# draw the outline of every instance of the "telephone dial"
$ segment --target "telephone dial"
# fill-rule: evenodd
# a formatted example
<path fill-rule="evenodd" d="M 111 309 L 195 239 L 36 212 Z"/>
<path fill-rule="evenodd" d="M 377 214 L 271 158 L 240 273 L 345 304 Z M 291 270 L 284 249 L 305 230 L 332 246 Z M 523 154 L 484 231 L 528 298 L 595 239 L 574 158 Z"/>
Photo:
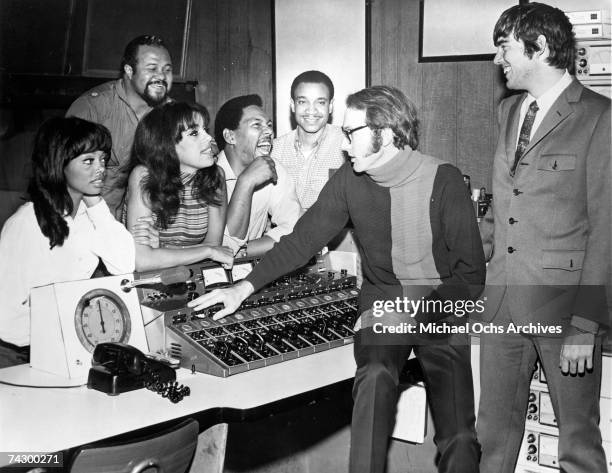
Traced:
<path fill-rule="evenodd" d="M 135 347 L 122 343 L 109 342 L 97 344 L 93 352 L 92 365 L 89 374 L 87 387 L 111 395 L 116 395 L 145 387 L 167 398 L 174 403 L 178 402 L 191 393 L 188 387 L 177 384 L 175 370 L 166 364 L 145 355 Z"/>

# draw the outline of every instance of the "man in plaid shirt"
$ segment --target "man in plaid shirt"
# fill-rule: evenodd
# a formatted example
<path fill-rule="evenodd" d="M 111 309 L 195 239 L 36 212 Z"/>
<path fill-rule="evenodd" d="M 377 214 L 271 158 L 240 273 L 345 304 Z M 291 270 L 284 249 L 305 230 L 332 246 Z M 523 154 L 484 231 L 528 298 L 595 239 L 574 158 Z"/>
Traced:
<path fill-rule="evenodd" d="M 329 77 L 320 71 L 311 70 L 299 74 L 294 80 L 291 87 L 291 111 L 297 127 L 288 133 L 274 140 L 272 156 L 285 166 L 294 182 L 301 206 L 306 210 L 315 202 L 321 190 L 330 177 L 345 161 L 341 146 L 343 136 L 340 128 L 328 123 L 333 108 L 334 86 Z"/>

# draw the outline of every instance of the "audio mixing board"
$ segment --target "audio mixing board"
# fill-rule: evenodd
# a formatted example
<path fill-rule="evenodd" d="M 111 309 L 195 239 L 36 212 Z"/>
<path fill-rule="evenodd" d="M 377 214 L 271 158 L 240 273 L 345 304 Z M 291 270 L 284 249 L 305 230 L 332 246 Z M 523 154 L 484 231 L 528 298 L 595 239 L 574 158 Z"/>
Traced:
<path fill-rule="evenodd" d="M 226 286 L 245 277 L 257 261 L 236 261 L 230 272 L 213 263 L 195 264 L 187 267 L 189 276 L 185 282 L 170 284 L 153 283 L 138 287 L 139 300 L 142 305 L 160 312 L 164 319 L 166 345 L 170 356 L 181 360 L 181 366 L 217 376 L 224 377 L 340 346 L 352 342 L 353 329 L 358 313 L 356 278 L 343 271 L 320 271 L 318 267 L 304 269 L 283 277 L 246 299 L 236 313 L 214 322 L 211 316 L 219 307 L 195 311 L 186 306 L 187 302 L 214 288 Z M 151 274 L 141 274 L 139 278 L 146 279 Z"/>

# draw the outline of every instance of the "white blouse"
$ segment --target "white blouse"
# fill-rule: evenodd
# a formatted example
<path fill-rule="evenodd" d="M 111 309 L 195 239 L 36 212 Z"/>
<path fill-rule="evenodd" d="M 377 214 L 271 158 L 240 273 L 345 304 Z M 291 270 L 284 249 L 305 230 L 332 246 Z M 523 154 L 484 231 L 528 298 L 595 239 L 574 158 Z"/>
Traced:
<path fill-rule="evenodd" d="M 101 201 L 89 208 L 82 201 L 74 218 L 66 217 L 70 233 L 62 245 L 50 249 L 49 239 L 43 235 L 36 219 L 33 203 L 29 202 L 20 207 L 6 222 L 0 236 L 0 340 L 20 346 L 29 345 L 30 335 L 29 295 L 31 288 L 58 282 L 86 279 L 90 278 L 98 265 L 100 257 L 111 274 L 120 274 L 133 272 L 135 267 L 135 250 L 133 238 L 126 228 L 112 216 L 105 201 Z"/>

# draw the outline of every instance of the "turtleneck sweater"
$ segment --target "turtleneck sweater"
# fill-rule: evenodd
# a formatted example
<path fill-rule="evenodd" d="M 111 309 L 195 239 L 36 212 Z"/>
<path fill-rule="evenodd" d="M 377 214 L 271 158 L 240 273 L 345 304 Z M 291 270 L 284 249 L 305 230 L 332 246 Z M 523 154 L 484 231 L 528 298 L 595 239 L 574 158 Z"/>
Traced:
<path fill-rule="evenodd" d="M 281 276 L 303 265 L 351 221 L 360 247 L 364 280 L 360 294 L 360 312 L 368 311 L 376 300 L 393 300 L 397 298 L 456 299 L 473 297 L 485 280 L 485 264 L 481 241 L 472 205 L 461 174 L 457 168 L 438 159 L 410 149 L 402 150 L 388 162 L 365 173 L 355 173 L 350 163 L 345 163 L 332 177 L 323 189 L 317 201 L 296 224 L 293 233 L 283 237 L 246 278 L 257 290 Z"/>

